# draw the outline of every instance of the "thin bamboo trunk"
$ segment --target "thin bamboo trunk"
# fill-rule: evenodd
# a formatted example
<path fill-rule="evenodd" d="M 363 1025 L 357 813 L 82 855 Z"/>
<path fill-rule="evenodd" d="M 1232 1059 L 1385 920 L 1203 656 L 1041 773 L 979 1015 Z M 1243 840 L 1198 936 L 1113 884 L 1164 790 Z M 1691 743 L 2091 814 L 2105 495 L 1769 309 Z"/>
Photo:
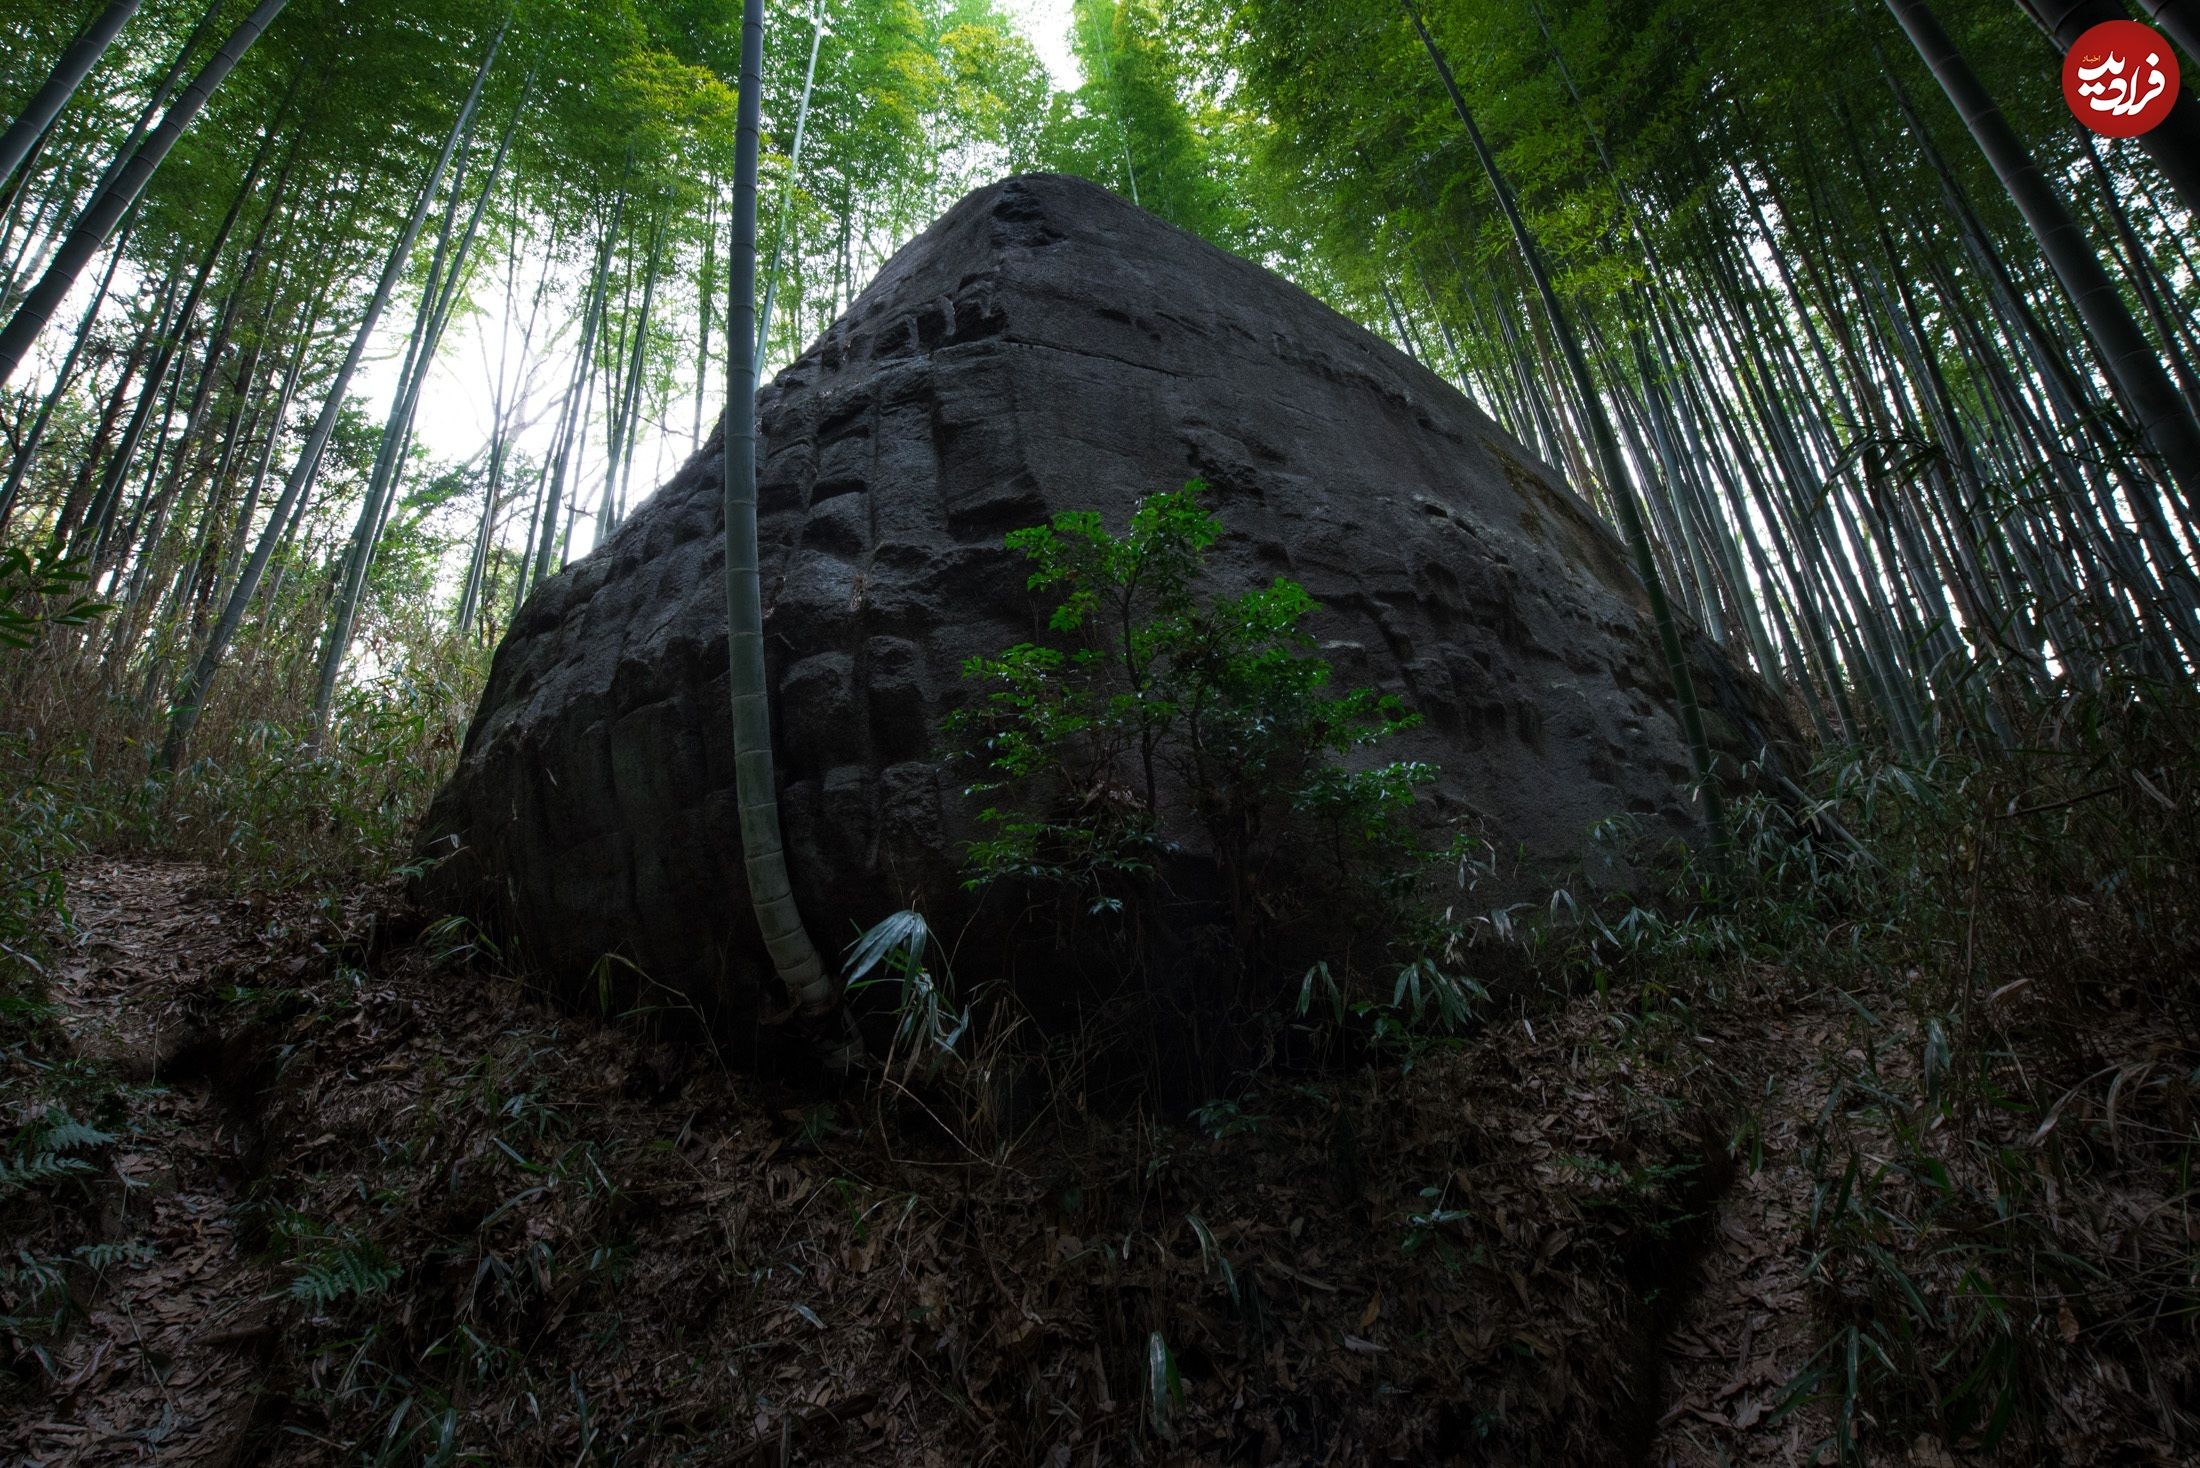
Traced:
<path fill-rule="evenodd" d="M 1692 757 L 1714 843 L 1723 847 L 1725 840 L 1723 805 L 1691 670 L 1638 507 L 1638 498 L 1576 337 L 1510 189 L 1470 113 L 1450 69 L 1412 0 L 1404 0 L 1405 10 L 1433 63 L 1510 227 L 1523 260 L 1543 302 L 1548 323 L 1558 342 L 1589 428 L 1591 440 L 1646 593 L 1679 708 L 1680 721 Z"/>
<path fill-rule="evenodd" d="M 120 366 L 96 428 L 81 453 L 76 474 L 57 511 L 48 539 L 49 547 L 57 553 L 73 543 L 89 506 L 86 498 L 91 494 L 94 472 L 112 436 L 128 394 L 129 388 L 167 327 L 166 319 L 177 277 L 171 271 L 167 294 L 145 315 L 141 325 L 132 333 L 130 349 Z"/>
<path fill-rule="evenodd" d="M 2200 101 L 2195 100 L 2188 73 L 2166 117 L 2133 140 L 2152 160 L 2183 200 L 2187 211 L 2200 215 Z M 2115 0 L 2017 0 L 2054 45 L 2056 53 L 2061 56 L 2089 29 L 2104 22 L 2131 19 L 2124 6 Z M 2155 22 L 2171 30 L 2194 63 L 2200 63 L 2200 51 L 2195 50 L 2189 0 L 2152 0 Z"/>
<path fill-rule="evenodd" d="M 0 386 L 11 380 L 33 343 L 74 284 L 84 265 L 96 254 L 184 130 L 189 126 L 214 90 L 283 9 L 288 0 L 262 0 L 170 107 L 159 124 L 78 218 L 56 256 L 0 334 Z"/>
<path fill-rule="evenodd" d="M 348 656 L 375 549 L 393 507 L 419 401 L 451 311 L 455 306 L 467 259 L 521 115 L 525 112 L 531 76 L 495 153 L 487 178 L 461 238 L 453 245 L 451 232 L 466 173 L 463 162 L 453 177 L 442 228 L 415 329 L 408 372 L 401 382 L 345 564 L 324 643 L 313 708 L 309 743 L 318 744 L 328 728 L 341 669 Z M 454 153 L 470 146 L 478 105 L 510 24 L 509 15 L 490 41 L 438 162 L 439 174 Z"/>
<path fill-rule="evenodd" d="M 691 428 L 691 453 L 701 451 L 703 407 L 707 392 L 710 358 L 711 319 L 714 290 L 714 275 L 717 228 L 715 208 L 717 200 L 716 181 L 712 181 L 706 203 L 704 249 L 699 288 L 698 359 Z"/>
<path fill-rule="evenodd" d="M 10 179 L 23 164 L 103 54 L 137 10 L 141 0 L 111 0 L 98 16 L 92 19 L 56 63 L 46 82 L 0 136 L 0 180 Z"/>
<path fill-rule="evenodd" d="M 175 291 L 182 277 L 172 271 L 162 305 L 162 324 L 153 361 L 146 373 L 145 384 L 114 454 L 106 466 L 77 538 L 71 544 L 72 554 L 87 554 L 96 562 L 104 553 L 107 537 L 146 428 L 158 404 L 158 397 L 171 373 L 189 325 L 192 309 L 214 264 L 215 254 L 207 255 L 180 308 L 175 305 Z"/>
<path fill-rule="evenodd" d="M 599 327 L 607 311 L 610 261 L 626 198 L 624 180 L 599 246 L 584 305 L 582 334 L 567 398 L 566 428 L 556 443 L 543 524 L 531 580 L 538 585 L 552 574 L 554 561 L 562 565 L 558 524 L 564 487 L 577 443 L 583 438 L 593 376 L 595 346 Z M 570 513 L 565 537 L 570 537 Z"/>
<path fill-rule="evenodd" d="M 2061 199 L 1941 27 L 1925 0 L 1884 0 L 1941 85 L 2039 241 L 2042 251 L 2082 318 L 2108 376 L 2133 417 L 2146 444 L 2159 457 L 2188 508 L 2200 501 L 2200 428 Z M 2188 205 L 2200 206 L 2200 191 L 2187 196 Z"/>
<path fill-rule="evenodd" d="M 729 351 L 724 437 L 724 521 L 729 673 L 743 864 L 752 907 L 773 966 L 793 1002 L 806 1013 L 822 1013 L 838 1002 L 837 990 L 804 926 L 794 898 L 781 835 L 770 721 L 768 670 L 764 654 L 756 496 L 756 355 Z M 749 344 L 756 340 L 756 200 L 764 0 L 744 0 L 742 38 L 728 337 L 730 343 Z"/>
<path fill-rule="evenodd" d="M 305 510 L 311 484 L 361 358 L 402 273 L 447 166 L 456 137 L 455 131 L 420 189 L 409 216 L 393 246 L 344 359 L 332 381 L 314 425 L 290 473 L 266 531 L 245 566 L 200 657 L 178 691 L 171 708 L 169 726 L 157 761 L 170 772 L 177 769 L 210 689 L 271 559 L 280 545 L 286 542 Z"/>
<path fill-rule="evenodd" d="M 664 223 L 661 217 L 654 225 L 639 317 L 634 331 L 627 381 L 626 400 L 622 415 L 625 436 L 620 455 L 621 469 L 618 491 L 610 520 L 601 533 L 606 537 L 626 519 L 646 386 L 646 346 L 660 273 Z"/>
<path fill-rule="evenodd" d="M 73 373 L 91 334 L 91 330 L 107 300 L 136 221 L 135 206 L 119 228 L 106 270 L 72 339 L 70 347 L 35 418 L 17 446 L 5 482 L 0 484 L 0 533 L 4 533 L 18 501 L 28 472 L 56 410 L 74 384 Z"/>
<path fill-rule="evenodd" d="M 223 599 L 236 584 L 250 530 L 308 355 L 325 295 L 307 310 L 296 350 L 287 368 L 270 418 L 266 437 L 232 531 L 223 565 L 213 585 L 210 601 Z"/>
<path fill-rule="evenodd" d="M 508 353 L 510 345 L 508 324 L 499 334 L 499 351 L 492 403 L 492 431 L 482 517 L 476 533 L 455 625 L 457 636 L 469 633 L 487 592 L 488 564 L 499 496 L 515 430 L 511 418 L 521 411 L 531 377 L 532 346 L 549 280 L 549 262 L 556 249 L 552 247 L 546 254 L 521 335 L 518 366 L 507 386 Z M 516 196 L 511 243 L 507 255 L 505 322 L 514 317 L 520 232 Z"/>
<path fill-rule="evenodd" d="M 782 189 L 778 227 L 775 233 L 755 342 L 755 376 L 761 381 L 779 276 L 783 249 L 791 228 L 793 199 L 805 137 L 806 125 L 823 37 L 826 33 L 824 6 L 820 2 L 812 15 L 813 36 L 799 105 L 789 161 Z"/>

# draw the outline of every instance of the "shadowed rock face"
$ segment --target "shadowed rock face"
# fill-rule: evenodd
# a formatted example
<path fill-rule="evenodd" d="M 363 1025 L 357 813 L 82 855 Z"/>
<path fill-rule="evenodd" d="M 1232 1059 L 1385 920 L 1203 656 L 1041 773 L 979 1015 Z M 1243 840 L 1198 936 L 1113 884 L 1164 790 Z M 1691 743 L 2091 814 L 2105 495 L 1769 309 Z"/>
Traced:
<path fill-rule="evenodd" d="M 1402 694 L 1426 721 L 1380 751 L 1441 765 L 1440 808 L 1479 815 L 1498 843 L 1559 863 L 1579 857 L 1594 822 L 1631 812 L 1653 831 L 1694 832 L 1689 762 L 1644 597 L 1617 541 L 1552 473 L 1438 377 L 1286 283 L 1082 181 L 1031 175 L 974 192 L 896 256 L 847 314 L 762 395 L 761 535 L 783 817 L 796 891 L 819 946 L 836 953 L 860 927 L 913 902 L 949 928 L 969 910 L 957 869 L 974 825 L 937 733 L 942 716 L 969 696 L 963 660 L 1039 636 L 1047 614 L 1002 535 L 1063 508 L 1094 508 L 1119 528 L 1140 496 L 1203 477 L 1227 536 L 1211 558 L 1219 583 L 1298 579 L 1324 608 L 1312 622 L 1341 687 L 1370 685 Z M 725 666 L 720 447 L 691 461 L 599 549 L 531 596 L 499 651 L 457 773 L 433 806 L 422 838 L 431 855 L 458 851 L 426 880 L 425 896 L 520 940 L 529 961 L 577 987 L 604 953 L 620 953 L 662 983 L 749 1009 L 767 972 L 741 876 Z M 1752 756 L 1772 715 L 1761 692 L 1697 642 L 1714 741 Z"/>

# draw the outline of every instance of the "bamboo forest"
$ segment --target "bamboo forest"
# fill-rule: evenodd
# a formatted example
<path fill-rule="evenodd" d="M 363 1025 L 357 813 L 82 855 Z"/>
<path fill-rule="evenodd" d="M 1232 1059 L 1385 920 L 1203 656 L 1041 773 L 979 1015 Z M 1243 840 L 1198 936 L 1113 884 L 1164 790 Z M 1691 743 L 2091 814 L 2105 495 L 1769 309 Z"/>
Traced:
<path fill-rule="evenodd" d="M 0 1463 L 58 1465 L 1598 1465 L 2164 1465 L 2200 1463 L 2200 0 L 0 0 Z"/>

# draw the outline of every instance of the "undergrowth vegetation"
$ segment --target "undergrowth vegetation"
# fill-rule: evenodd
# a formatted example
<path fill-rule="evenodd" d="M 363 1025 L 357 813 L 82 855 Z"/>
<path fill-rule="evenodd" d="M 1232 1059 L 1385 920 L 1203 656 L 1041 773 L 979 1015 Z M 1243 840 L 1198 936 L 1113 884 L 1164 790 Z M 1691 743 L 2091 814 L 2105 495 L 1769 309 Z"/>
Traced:
<path fill-rule="evenodd" d="M 26 854 L 62 828 L 103 847 L 207 860 L 245 881 L 272 888 L 341 886 L 381 877 L 408 859 L 419 814 L 451 768 L 488 665 L 485 649 L 399 617 L 371 628 L 373 664 L 341 691 L 327 734 L 314 737 L 309 698 L 296 673 L 314 653 L 309 622 L 284 601 L 240 650 L 233 678 L 202 717 L 195 757 L 171 774 L 157 760 L 177 658 L 153 656 L 120 672 L 101 659 L 105 607 L 78 595 L 83 576 L 64 563 L 11 566 L 0 566 L 0 666 L 0 687 L 9 711 L 0 730 L 0 779 L 15 788 L 0 840 L 26 844 L 18 871 L 45 871 Z M 314 602 L 313 588 L 291 589 L 300 607 Z"/>
<path fill-rule="evenodd" d="M 2200 1192 L 2193 1188 L 2200 1124 L 2191 1101 L 2200 1071 L 2200 745 L 2191 690 L 2128 680 L 2068 694 L 2041 712 L 2011 750 L 1965 749 L 1916 762 L 1844 751 L 1813 770 L 1810 803 L 1756 796 L 1742 806 L 1736 860 L 1715 879 L 1684 866 L 1661 900 L 1563 926 L 1561 973 L 1586 974 L 1637 1035 L 1689 1032 L 1754 969 L 1790 974 L 1844 1020 L 1816 1053 L 1757 1055 L 1727 1090 L 1736 1153 L 1760 1147 L 1774 1075 L 1807 1077 L 1805 1266 L 1820 1332 L 1814 1356 L 1789 1383 L 1774 1418 L 1813 1402 L 1827 1408 L 1828 1450 L 1843 1462 L 1871 1462 L 1921 1431 L 1952 1449 L 2037 1461 L 2049 1442 L 2079 1461 L 2122 1434 L 2162 1449 L 2193 1440 L 2192 1392 L 2200 1385 Z"/>
<path fill-rule="evenodd" d="M 2052 1442 L 2077 1460 L 2113 1440 L 2190 1444 L 2200 1375 L 2200 1121 L 2193 1099 L 2200 1077 L 2200 704 L 2182 687 L 2127 679 L 2063 693 L 2005 748 L 1968 745 L 1928 758 L 1829 750 L 1801 781 L 1765 779 L 1732 809 L 1729 852 L 1646 851 L 1624 822 L 1597 832 L 1653 874 L 1632 896 L 1561 887 L 1539 902 L 1478 903 L 1500 874 L 1486 847 L 1456 858 L 1457 890 L 1441 915 L 1424 914 L 1425 957 L 1395 958 L 1383 982 L 1348 987 L 1322 962 L 1307 971 L 1289 1020 L 1305 1041 L 1289 1053 L 1358 1059 L 1393 1088 L 1429 1057 L 1473 1051 L 1476 1035 L 1591 1005 L 1614 1063 L 1670 1066 L 1760 1004 L 1772 975 L 1819 1024 L 1774 1024 L 1757 1044 L 1690 1060 L 1691 1084 L 1670 1104 L 1710 1107 L 1726 1138 L 1716 1165 L 1756 1173 L 1781 1106 L 1800 1138 L 1799 1266 L 1813 1311 L 1813 1351 L 1757 1415 L 1776 1423 L 1801 1412 L 1831 1458 L 1859 1464 L 1921 1433 L 1950 1450 L 2033 1462 Z M 904 1079 L 998 1073 L 984 1006 L 958 1008 L 936 949 L 907 914 L 856 950 L 862 982 L 902 984 L 897 1051 Z M 1258 1133 L 1294 1068 L 1273 1069 L 1275 1049 L 1192 1119 L 1218 1141 Z M 1654 1236 L 1688 1217 L 1659 1201 L 1702 1160 L 1614 1175 L 1610 1201 Z M 976 1151 L 1002 1155 L 995 1093 L 952 1083 L 925 1090 L 926 1103 L 962 1112 Z M 1062 667 L 1026 651 L 1005 695 L 1022 728 L 1061 739 L 1039 687 Z M 1403 1224 L 1407 1251 L 1442 1247 L 1463 1203 L 1441 1184 Z M 1121 816 L 1078 806 L 1086 838 Z"/>
<path fill-rule="evenodd" d="M 2200 759 L 2189 692 L 2127 684 L 2071 697 L 2040 715 L 2014 756 L 1950 755 L 1915 768 L 1838 765 L 1827 785 L 1870 837 L 1871 860 L 1853 862 L 1816 911 L 1819 939 L 1797 930 L 1782 957 L 1800 967 L 1820 947 L 1857 1014 L 1852 1045 L 1826 1060 L 1830 1081 L 1812 1154 L 1814 1279 L 1828 1331 L 1821 1355 L 1798 1387 L 1832 1396 L 1841 1453 L 1861 1462 L 1871 1426 L 1931 1425 L 1953 1442 L 1994 1448 L 2014 1429 L 2080 1424 L 2103 1397 L 2122 1397 L 2161 1444 L 2191 1441 L 2200 1304 L 2200 1239 L 2193 1182 L 2200 1130 L 2191 1099 L 2200 1070 Z M 1782 885 L 1806 893 L 1818 884 L 1795 872 Z"/>

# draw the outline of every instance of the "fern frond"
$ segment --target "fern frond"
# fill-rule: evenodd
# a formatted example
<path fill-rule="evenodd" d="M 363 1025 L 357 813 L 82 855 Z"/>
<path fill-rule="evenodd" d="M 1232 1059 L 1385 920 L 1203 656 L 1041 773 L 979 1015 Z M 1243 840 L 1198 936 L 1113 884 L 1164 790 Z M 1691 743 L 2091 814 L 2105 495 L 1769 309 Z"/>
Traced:
<path fill-rule="evenodd" d="M 401 1271 L 370 1244 L 347 1244 L 303 1263 L 300 1274 L 292 1281 L 289 1292 L 293 1298 L 317 1308 L 325 1308 L 349 1296 L 365 1300 L 383 1294 L 397 1279 Z"/>
<path fill-rule="evenodd" d="M 105 1131 L 89 1124 L 77 1121 L 64 1112 L 57 1110 L 49 1114 L 49 1121 L 38 1133 L 38 1145 L 44 1150 L 56 1153 L 65 1153 L 89 1150 L 108 1145 L 118 1140 L 118 1134 Z"/>
<path fill-rule="evenodd" d="M 84 1175 L 93 1171 L 91 1164 L 77 1158 L 59 1156 L 49 1152 L 41 1152 L 19 1159 L 0 1161 L 0 1199 L 8 1198 L 37 1187 L 56 1182 L 67 1177 Z"/>

